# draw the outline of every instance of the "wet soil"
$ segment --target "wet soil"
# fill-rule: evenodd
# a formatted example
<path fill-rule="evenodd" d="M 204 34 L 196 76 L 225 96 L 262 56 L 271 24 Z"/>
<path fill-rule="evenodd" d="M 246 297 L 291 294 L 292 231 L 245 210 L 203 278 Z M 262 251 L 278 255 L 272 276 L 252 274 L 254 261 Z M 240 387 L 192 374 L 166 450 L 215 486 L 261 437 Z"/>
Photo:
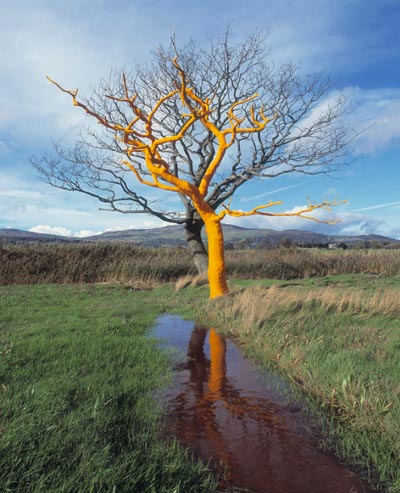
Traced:
<path fill-rule="evenodd" d="M 233 342 L 220 335 L 213 329 L 208 329 L 170 315 L 164 315 L 158 319 L 153 335 L 163 339 L 168 346 L 177 349 L 187 355 L 177 364 L 175 381 L 165 394 L 167 407 L 166 420 L 167 433 L 175 436 L 197 456 L 209 464 L 222 477 L 220 489 L 236 488 L 257 493 L 358 493 L 374 491 L 353 472 L 330 453 L 321 451 L 318 447 L 315 438 L 307 430 L 307 422 L 302 403 L 290 397 L 290 392 L 276 375 L 258 372 L 249 360 L 245 359 Z"/>

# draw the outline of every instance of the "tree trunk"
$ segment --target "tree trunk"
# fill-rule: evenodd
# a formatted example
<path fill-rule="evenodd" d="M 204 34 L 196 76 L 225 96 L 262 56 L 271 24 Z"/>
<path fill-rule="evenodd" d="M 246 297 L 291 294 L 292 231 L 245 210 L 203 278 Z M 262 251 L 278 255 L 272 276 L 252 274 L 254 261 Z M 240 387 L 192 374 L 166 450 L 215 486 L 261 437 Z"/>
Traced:
<path fill-rule="evenodd" d="M 208 275 L 210 291 L 210 298 L 215 298 L 227 294 L 229 290 L 227 284 L 225 274 L 224 245 L 224 241 L 222 228 L 220 220 L 213 214 L 209 214 L 205 221 L 205 225 L 208 239 L 209 264 L 208 269 Z"/>
<path fill-rule="evenodd" d="M 202 240 L 201 232 L 204 225 L 204 222 L 200 219 L 190 218 L 185 224 L 185 230 L 188 247 L 193 259 L 194 263 L 199 275 L 206 276 L 208 271 L 208 256 L 207 251 Z"/>

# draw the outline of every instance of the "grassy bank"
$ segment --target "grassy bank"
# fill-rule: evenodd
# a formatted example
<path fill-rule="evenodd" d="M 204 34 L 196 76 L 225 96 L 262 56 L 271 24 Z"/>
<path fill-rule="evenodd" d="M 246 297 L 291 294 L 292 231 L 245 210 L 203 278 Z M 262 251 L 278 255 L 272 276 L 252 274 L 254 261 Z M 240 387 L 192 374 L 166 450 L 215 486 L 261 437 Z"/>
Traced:
<path fill-rule="evenodd" d="M 158 438 L 160 411 L 154 393 L 166 384 L 170 375 L 168 358 L 146 334 L 160 309 L 156 297 L 119 287 L 30 286 L 0 288 L 0 489 L 2 493 L 107 492 L 176 493 L 216 491 L 214 480 L 204 466 L 194 463 L 184 451 L 174 443 L 166 444 Z"/>
<path fill-rule="evenodd" d="M 193 263 L 186 248 L 142 248 L 124 243 L 89 243 L 87 244 L 37 244 L 3 245 L 0 249 L 0 285 L 22 284 L 85 283 L 92 282 L 129 283 L 138 287 L 153 286 L 161 282 L 175 281 L 181 276 L 194 273 Z M 336 250 L 277 248 L 276 249 L 231 251 L 226 252 L 227 273 L 229 278 L 254 279 L 299 279 L 320 276 L 365 273 L 387 276 L 400 275 L 400 250 Z"/>
<path fill-rule="evenodd" d="M 299 282 L 275 282 L 247 283 L 246 289 L 241 282 L 232 294 L 207 306 L 202 315 L 211 323 L 233 335 L 246 349 L 247 353 L 263 365 L 272 366 L 291 378 L 299 387 L 330 420 L 330 427 L 324 430 L 325 445 L 333 449 L 349 463 L 357 465 L 370 479 L 379 480 L 386 491 L 400 493 L 400 442 L 398 436 L 400 428 L 400 278 L 377 278 L 373 276 L 340 276 Z"/>

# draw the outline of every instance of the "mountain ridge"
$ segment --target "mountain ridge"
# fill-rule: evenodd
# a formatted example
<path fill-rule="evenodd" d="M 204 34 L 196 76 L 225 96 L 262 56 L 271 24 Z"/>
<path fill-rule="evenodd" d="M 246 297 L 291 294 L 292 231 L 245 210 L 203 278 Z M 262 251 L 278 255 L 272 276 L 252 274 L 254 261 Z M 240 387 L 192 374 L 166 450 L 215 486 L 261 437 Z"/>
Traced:
<path fill-rule="evenodd" d="M 38 233 L 12 228 L 0 228 L 0 243 L 45 242 L 69 242 L 67 243 L 106 241 L 132 242 L 138 245 L 155 247 L 162 246 L 182 246 L 187 245 L 182 225 L 172 225 L 163 227 L 148 229 L 141 228 L 106 232 L 101 234 L 81 238 L 69 237 L 51 234 Z M 369 241 L 387 242 L 397 244 L 399 240 L 376 234 L 358 235 L 331 235 L 302 230 L 289 230 L 279 231 L 263 228 L 245 228 L 224 223 L 223 228 L 226 245 L 233 245 L 240 242 L 245 243 L 247 247 L 256 247 L 262 245 L 276 245 L 286 240 L 300 244 L 353 243 Z"/>

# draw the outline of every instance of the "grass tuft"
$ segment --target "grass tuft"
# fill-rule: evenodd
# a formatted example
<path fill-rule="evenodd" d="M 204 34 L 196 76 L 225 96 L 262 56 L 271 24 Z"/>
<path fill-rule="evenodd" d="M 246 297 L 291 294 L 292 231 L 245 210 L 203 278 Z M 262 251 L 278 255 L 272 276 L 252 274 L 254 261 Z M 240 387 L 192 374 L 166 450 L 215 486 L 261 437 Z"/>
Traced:
<path fill-rule="evenodd" d="M 208 284 L 208 280 L 206 276 L 200 275 L 189 275 L 179 278 L 175 284 L 175 290 L 178 291 L 190 287 L 197 287 L 202 286 Z"/>

